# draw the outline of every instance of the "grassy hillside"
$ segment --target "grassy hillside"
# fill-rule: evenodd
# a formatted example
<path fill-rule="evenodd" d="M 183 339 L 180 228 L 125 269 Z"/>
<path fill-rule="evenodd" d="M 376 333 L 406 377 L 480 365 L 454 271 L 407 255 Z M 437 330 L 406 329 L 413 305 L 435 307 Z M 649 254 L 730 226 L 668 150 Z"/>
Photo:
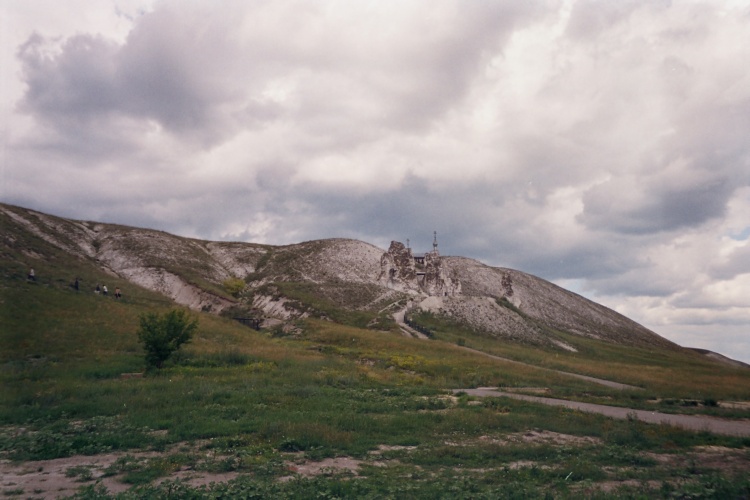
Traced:
<path fill-rule="evenodd" d="M 419 318 L 435 332 L 434 340 L 407 339 L 394 331 L 375 331 L 323 320 L 300 321 L 294 335 L 285 336 L 281 330 L 258 332 L 221 317 L 199 313 L 199 334 L 165 369 L 138 378 L 121 376 L 145 370 L 136 332 L 140 313 L 167 311 L 175 305 L 162 296 L 109 276 L 87 259 L 71 257 L 29 234 L 0 247 L 0 458 L 21 461 L 118 452 L 118 459 L 104 470 L 70 467 L 69 472 L 81 480 L 80 498 L 106 497 L 95 476 L 113 477 L 130 488 L 123 498 L 204 496 L 298 498 L 449 498 L 646 496 L 723 498 L 749 495 L 750 439 L 725 437 L 603 417 L 507 399 L 454 396 L 447 389 L 481 386 L 499 386 L 618 405 L 748 418 L 748 411 L 718 406 L 722 400 L 750 400 L 750 373 L 683 353 L 640 350 L 570 336 L 564 340 L 580 350 L 574 354 L 500 342 L 428 317 Z M 540 369 L 505 363 L 461 349 L 460 344 L 527 362 L 634 384 L 643 389 L 621 392 Z M 186 471 L 240 473 L 234 480 L 200 488 L 182 480 L 156 481 Z M 358 469 L 330 469 L 309 478 L 299 474 L 305 464 L 346 456 Z M 93 294 L 96 282 L 123 289 L 123 300 Z M 4 496 L 24 498 L 42 493 L 3 483 Z M 28 281 L 25 274 L 33 265 L 37 281 Z M 79 292 L 70 287 L 76 276 L 81 279 Z"/>

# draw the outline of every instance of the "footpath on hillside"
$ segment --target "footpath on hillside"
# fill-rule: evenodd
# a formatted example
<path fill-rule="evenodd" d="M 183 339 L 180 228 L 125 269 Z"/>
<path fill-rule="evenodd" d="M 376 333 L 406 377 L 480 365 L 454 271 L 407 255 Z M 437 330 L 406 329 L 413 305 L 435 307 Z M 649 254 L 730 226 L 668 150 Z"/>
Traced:
<path fill-rule="evenodd" d="M 534 368 L 584 380 L 620 390 L 641 390 L 639 387 L 607 380 L 574 373 L 542 367 L 498 356 L 468 347 L 462 346 L 456 346 L 464 350 L 500 361 L 515 364 Z M 405 322 L 406 307 L 393 314 L 393 318 L 397 323 L 404 335 L 422 339 L 427 339 L 428 337 L 408 326 Z"/>
<path fill-rule="evenodd" d="M 428 337 L 422 333 L 412 328 L 405 323 L 405 314 L 407 309 L 403 308 L 394 313 L 393 317 L 396 322 L 401 330 L 403 335 L 407 337 L 412 337 L 422 339 L 428 339 Z"/>

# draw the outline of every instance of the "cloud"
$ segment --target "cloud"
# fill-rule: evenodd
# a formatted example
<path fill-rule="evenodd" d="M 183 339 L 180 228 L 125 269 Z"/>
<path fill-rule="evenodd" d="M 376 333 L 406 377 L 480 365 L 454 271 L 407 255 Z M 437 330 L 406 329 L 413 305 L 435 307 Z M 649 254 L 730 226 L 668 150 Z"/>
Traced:
<path fill-rule="evenodd" d="M 664 231 L 672 231 L 688 227 L 694 227 L 714 218 L 724 215 L 726 204 L 736 186 L 727 179 L 716 178 L 708 172 L 692 173 L 689 167 L 672 168 L 668 166 L 656 170 L 654 175 L 627 176 L 609 180 L 587 191 L 583 199 L 585 208 L 581 216 L 581 221 L 593 229 L 637 234 Z"/>
<path fill-rule="evenodd" d="M 2 7 L 13 22 L 0 56 L 12 71 L 0 112 L 5 120 L 1 199 L 66 216 L 153 227 L 189 236 L 282 244 L 331 236 L 355 237 L 386 247 L 392 238 L 429 248 L 436 229 L 443 253 L 464 255 L 575 285 L 578 291 L 673 335 L 701 320 L 716 332 L 726 323 L 747 324 L 748 309 L 738 302 L 747 277 L 750 152 L 745 135 L 750 126 L 750 46 L 736 42 L 750 37 L 750 8 L 730 2 L 456 2 L 257 1 L 102 3 L 75 17 L 54 3 L 32 0 Z"/>
<path fill-rule="evenodd" d="M 69 134 L 87 134 L 103 126 L 120 128 L 118 121 L 124 118 L 134 119 L 145 125 L 151 120 L 170 132 L 204 140 L 207 145 L 221 139 L 229 127 L 230 117 L 223 113 L 221 107 L 230 101 L 231 90 L 213 82 L 210 76 L 215 69 L 212 65 L 203 65 L 197 49 L 203 40 L 183 28 L 159 29 L 158 22 L 153 22 L 158 26 L 133 32 L 124 46 L 98 36 L 76 35 L 63 42 L 59 54 L 49 55 L 50 41 L 34 34 L 19 50 L 28 89 L 20 106 L 21 110 L 32 115 L 58 132 Z M 179 32 L 180 36 L 169 36 L 170 31 Z M 159 36 L 151 36 L 155 30 Z"/>

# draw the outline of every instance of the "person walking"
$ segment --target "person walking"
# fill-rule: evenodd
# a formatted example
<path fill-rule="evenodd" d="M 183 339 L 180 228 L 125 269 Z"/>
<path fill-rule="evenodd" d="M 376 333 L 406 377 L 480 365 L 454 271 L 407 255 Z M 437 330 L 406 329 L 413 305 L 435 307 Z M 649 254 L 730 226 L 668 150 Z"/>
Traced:
<path fill-rule="evenodd" d="M 101 290 L 99 284 L 97 284 L 95 290 L 95 294 L 99 295 Z"/>
<path fill-rule="evenodd" d="M 114 295 L 116 299 L 122 298 L 121 297 L 121 292 L 119 287 L 116 287 L 115 290 L 115 295 Z"/>
<path fill-rule="evenodd" d="M 35 272 L 33 268 L 32 267 L 29 271 L 28 276 L 28 280 L 32 281 L 36 281 L 35 276 Z"/>
<path fill-rule="evenodd" d="M 103 285 L 102 288 L 102 294 L 105 296 L 109 295 L 108 294 L 108 290 L 106 285 Z"/>

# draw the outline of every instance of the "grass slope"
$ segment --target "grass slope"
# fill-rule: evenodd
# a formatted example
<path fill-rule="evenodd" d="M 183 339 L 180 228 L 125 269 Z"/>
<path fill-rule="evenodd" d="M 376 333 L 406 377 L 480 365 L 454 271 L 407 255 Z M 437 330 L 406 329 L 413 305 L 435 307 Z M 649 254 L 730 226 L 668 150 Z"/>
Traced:
<path fill-rule="evenodd" d="M 722 367 L 695 356 L 631 349 L 566 337 L 580 352 L 567 354 L 494 341 L 434 320 L 435 340 L 421 340 L 320 320 L 300 322 L 298 336 L 257 332 L 224 318 L 199 313 L 200 333 L 164 370 L 138 378 L 122 378 L 123 373 L 141 372 L 145 365 L 136 337 L 139 314 L 172 309 L 170 300 L 102 273 L 93 263 L 71 258 L 29 235 L 25 241 L 3 246 L 0 273 L 0 457 L 18 461 L 119 452 L 121 457 L 103 472 L 133 486 L 120 498 L 215 497 L 337 498 L 348 497 L 397 498 L 646 496 L 697 496 L 723 498 L 750 494 L 746 473 L 750 458 L 750 441 L 624 421 L 510 400 L 451 397 L 446 389 L 487 385 L 521 388 L 544 388 L 556 396 L 605 400 L 610 404 L 669 407 L 676 411 L 725 412 L 725 416 L 748 416 L 709 405 L 681 406 L 687 400 L 750 399 L 750 377 L 746 371 Z M 639 385 L 643 391 L 618 392 L 542 370 L 499 362 L 458 348 L 458 342 L 516 359 Z M 296 464 L 344 455 L 359 462 L 356 482 L 348 471 L 331 471 L 315 477 L 278 481 L 293 475 Z M 234 481 L 195 488 L 182 481 L 154 482 L 183 469 L 241 473 Z M 100 498 L 109 496 L 86 470 L 70 470 L 83 481 L 78 498 Z M 123 300 L 94 295 L 92 289 L 96 282 L 123 288 Z M 719 463 L 700 462 L 700 445 L 723 450 Z M 5 496 L 35 494 L 2 484 Z M 34 266 L 37 282 L 27 282 L 26 271 Z M 83 285 L 77 293 L 69 284 L 78 276 Z M 142 449 L 157 452 L 143 459 L 135 455 Z"/>

